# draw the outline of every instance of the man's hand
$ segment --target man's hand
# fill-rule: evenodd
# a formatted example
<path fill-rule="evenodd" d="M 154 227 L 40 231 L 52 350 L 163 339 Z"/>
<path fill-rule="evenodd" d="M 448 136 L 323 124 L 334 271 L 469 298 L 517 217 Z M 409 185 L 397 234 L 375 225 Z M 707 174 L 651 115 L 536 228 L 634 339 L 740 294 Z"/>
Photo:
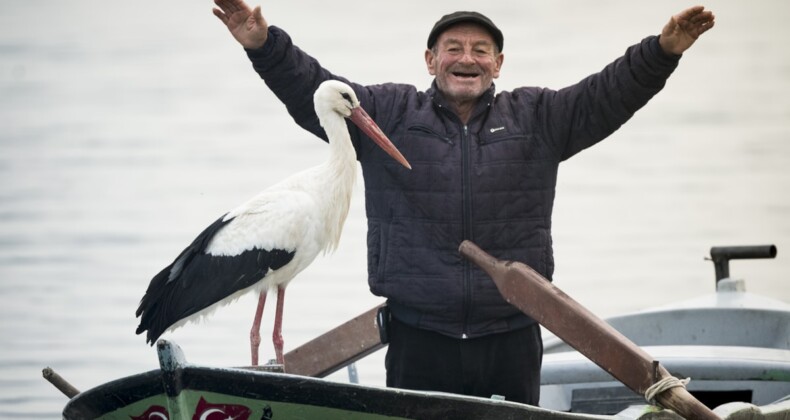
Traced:
<path fill-rule="evenodd" d="M 685 10 L 671 17 L 670 21 L 663 28 L 659 41 L 662 48 L 667 54 L 672 54 L 679 55 L 692 46 L 699 36 L 714 26 L 714 21 L 715 17 L 711 11 L 705 11 L 703 6 L 696 6 Z"/>
<path fill-rule="evenodd" d="M 262 47 L 268 38 L 268 25 L 262 15 L 260 6 L 256 6 L 252 11 L 247 4 L 242 0 L 213 0 L 220 9 L 214 8 L 213 13 L 225 24 L 232 35 L 244 48 L 251 49 L 256 49 Z"/>

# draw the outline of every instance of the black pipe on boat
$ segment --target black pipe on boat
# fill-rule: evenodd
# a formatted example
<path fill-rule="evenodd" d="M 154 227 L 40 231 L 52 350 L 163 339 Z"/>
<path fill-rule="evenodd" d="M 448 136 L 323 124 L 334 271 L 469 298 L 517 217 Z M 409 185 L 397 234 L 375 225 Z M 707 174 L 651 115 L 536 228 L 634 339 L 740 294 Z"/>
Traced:
<path fill-rule="evenodd" d="M 716 283 L 725 278 L 729 278 L 729 261 L 733 259 L 752 259 L 775 258 L 777 253 L 777 249 L 775 245 L 757 245 L 755 246 L 734 246 L 712 247 L 710 251 L 711 259 L 713 261 L 715 269 Z"/>

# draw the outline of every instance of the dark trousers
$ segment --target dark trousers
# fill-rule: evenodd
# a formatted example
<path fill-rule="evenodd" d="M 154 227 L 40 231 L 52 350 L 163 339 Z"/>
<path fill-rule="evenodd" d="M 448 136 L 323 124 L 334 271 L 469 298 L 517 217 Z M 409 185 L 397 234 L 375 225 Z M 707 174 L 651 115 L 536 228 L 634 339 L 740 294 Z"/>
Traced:
<path fill-rule="evenodd" d="M 519 402 L 538 406 L 540 391 L 540 371 L 543 349 L 540 328 L 538 324 L 510 332 L 469 339 L 454 338 L 429 331 L 410 327 L 392 317 L 389 326 L 389 344 L 385 361 L 387 373 L 387 386 L 406 389 L 445 392 L 489 398 L 493 395 L 503 396 L 509 401 Z"/>

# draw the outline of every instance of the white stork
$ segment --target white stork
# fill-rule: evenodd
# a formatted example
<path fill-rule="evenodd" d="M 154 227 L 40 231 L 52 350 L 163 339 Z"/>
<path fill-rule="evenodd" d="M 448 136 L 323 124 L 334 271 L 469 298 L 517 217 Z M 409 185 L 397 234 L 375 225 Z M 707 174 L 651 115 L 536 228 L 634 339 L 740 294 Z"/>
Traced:
<path fill-rule="evenodd" d="M 136 334 L 147 331 L 147 342 L 153 344 L 160 335 L 203 317 L 249 292 L 259 292 L 259 301 L 250 335 L 253 366 L 257 365 L 260 340 L 260 324 L 267 293 L 271 289 L 278 289 L 273 339 L 277 363 L 283 364 L 282 314 L 285 290 L 289 282 L 312 262 L 319 253 L 333 251 L 337 246 L 349 208 L 352 191 L 356 176 L 356 156 L 345 120 L 349 119 L 386 152 L 410 170 L 410 165 L 361 106 L 353 90 L 342 82 L 331 80 L 322 83 L 314 94 L 315 111 L 329 139 L 330 157 L 325 163 L 294 175 L 272 186 L 245 203 L 225 214 L 205 229 L 175 260 L 152 279 L 136 313 L 141 319 Z"/>

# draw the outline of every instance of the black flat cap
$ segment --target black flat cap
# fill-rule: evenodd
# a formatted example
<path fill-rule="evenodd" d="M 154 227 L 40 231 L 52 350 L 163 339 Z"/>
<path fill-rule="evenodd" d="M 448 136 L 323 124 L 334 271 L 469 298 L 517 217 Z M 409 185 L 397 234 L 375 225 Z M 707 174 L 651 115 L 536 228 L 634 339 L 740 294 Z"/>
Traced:
<path fill-rule="evenodd" d="M 503 50 L 503 34 L 490 19 L 480 13 L 469 11 L 458 11 L 444 16 L 435 24 L 428 37 L 427 45 L 429 49 L 433 47 L 439 36 L 443 32 L 452 25 L 463 22 L 471 22 L 479 24 L 488 30 L 492 36 L 500 52 Z"/>

